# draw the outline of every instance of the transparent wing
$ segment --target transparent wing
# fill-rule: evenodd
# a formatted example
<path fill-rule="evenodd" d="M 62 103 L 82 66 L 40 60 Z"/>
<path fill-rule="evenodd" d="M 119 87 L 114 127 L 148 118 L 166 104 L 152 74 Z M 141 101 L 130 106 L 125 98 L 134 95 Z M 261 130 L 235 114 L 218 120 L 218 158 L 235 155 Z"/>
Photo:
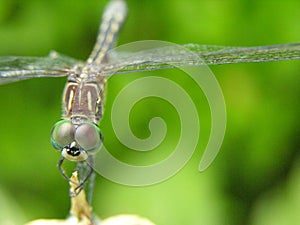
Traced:
<path fill-rule="evenodd" d="M 187 66 L 210 65 L 229 64 L 253 62 L 267 62 L 285 60 L 293 60 L 300 59 L 300 43 L 294 43 L 292 44 L 288 44 L 268 46 L 250 47 L 234 47 L 216 46 L 192 44 L 180 45 L 179 47 L 173 46 L 168 46 L 160 48 L 147 50 L 136 52 L 112 52 L 110 55 L 110 59 L 109 63 L 102 65 L 100 69 L 106 73 L 123 73 L 152 70 L 156 70 L 175 67 L 176 66 Z M 181 51 L 183 47 L 188 51 Z"/>
<path fill-rule="evenodd" d="M 15 56 L 10 56 L 0 57 L 0 84 L 3 84 L 12 82 L 31 78 L 46 77 L 56 77 L 67 76 L 70 69 L 74 64 L 78 64 L 81 62 L 75 59 L 65 56 L 61 55 L 55 52 L 50 52 L 49 56 L 43 57 L 37 57 Z"/>
<path fill-rule="evenodd" d="M 228 64 L 252 62 L 267 62 L 285 60 L 295 60 L 300 59 L 300 43 L 279 45 L 252 47 L 236 47 L 216 46 L 189 44 L 179 46 L 169 46 L 136 52 L 114 52 L 110 53 L 110 61 L 101 65 L 92 65 L 92 71 L 96 77 L 98 75 L 125 73 L 152 70 L 156 70 L 170 68 L 178 66 L 187 66 L 210 65 Z M 2 84 L 30 78 L 41 77 L 56 77 L 67 76 L 74 65 L 84 65 L 81 61 L 53 52 L 48 57 L 17 57 L 13 56 L 7 57 L 0 57 L 0 84 Z M 182 48 L 187 49 L 182 52 Z"/>

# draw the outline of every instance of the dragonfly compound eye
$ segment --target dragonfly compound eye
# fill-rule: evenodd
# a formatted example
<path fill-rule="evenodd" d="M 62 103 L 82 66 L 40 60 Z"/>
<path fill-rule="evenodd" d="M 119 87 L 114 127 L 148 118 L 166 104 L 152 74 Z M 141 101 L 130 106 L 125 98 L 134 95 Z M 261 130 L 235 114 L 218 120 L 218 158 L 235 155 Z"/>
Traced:
<path fill-rule="evenodd" d="M 51 142 L 54 148 L 60 150 L 67 145 L 69 145 L 73 140 L 74 142 L 74 135 L 75 129 L 73 125 L 70 120 L 59 120 L 53 127 L 51 133 Z"/>
<path fill-rule="evenodd" d="M 89 153 L 87 154 L 93 154 L 97 152 L 101 146 L 102 140 L 101 132 L 98 126 L 92 123 L 87 122 L 82 124 L 76 129 L 75 136 L 75 140 L 78 145 L 83 149 Z"/>

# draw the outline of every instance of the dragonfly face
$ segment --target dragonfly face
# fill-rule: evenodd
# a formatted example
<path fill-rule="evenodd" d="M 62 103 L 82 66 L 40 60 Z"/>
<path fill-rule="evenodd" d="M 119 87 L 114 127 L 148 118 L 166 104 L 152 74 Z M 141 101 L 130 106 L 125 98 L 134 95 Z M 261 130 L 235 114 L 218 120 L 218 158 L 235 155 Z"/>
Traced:
<path fill-rule="evenodd" d="M 67 159 L 71 161 L 78 162 L 87 160 L 88 157 L 98 152 L 101 146 L 103 137 L 99 128 L 96 124 L 90 122 L 86 122 L 79 124 L 74 124 L 69 120 L 64 119 L 57 122 L 53 127 L 51 133 L 51 142 L 54 148 L 61 152 L 62 156 Z"/>

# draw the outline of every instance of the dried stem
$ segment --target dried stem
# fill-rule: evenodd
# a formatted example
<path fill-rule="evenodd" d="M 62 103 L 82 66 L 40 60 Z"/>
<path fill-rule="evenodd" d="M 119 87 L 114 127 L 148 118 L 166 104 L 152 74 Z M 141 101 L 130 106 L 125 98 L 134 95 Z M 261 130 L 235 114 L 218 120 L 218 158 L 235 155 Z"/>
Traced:
<path fill-rule="evenodd" d="M 78 173 L 76 170 L 72 175 L 70 184 L 70 188 L 71 204 L 70 215 L 67 219 L 61 220 L 63 219 L 40 219 L 32 221 L 24 225 L 156 225 L 147 219 L 146 219 L 136 215 L 119 215 L 108 218 L 100 222 L 100 221 L 97 217 L 92 215 L 92 207 L 88 203 L 86 199 L 86 195 L 84 190 L 81 190 L 78 194 L 78 190 L 77 188 L 79 184 Z"/>

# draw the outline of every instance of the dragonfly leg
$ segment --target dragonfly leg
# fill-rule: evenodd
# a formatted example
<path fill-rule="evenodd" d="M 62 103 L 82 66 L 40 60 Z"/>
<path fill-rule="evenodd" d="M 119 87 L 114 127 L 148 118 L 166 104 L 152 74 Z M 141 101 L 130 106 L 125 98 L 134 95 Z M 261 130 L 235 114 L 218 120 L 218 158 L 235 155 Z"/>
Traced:
<path fill-rule="evenodd" d="M 93 170 L 94 162 L 94 156 L 90 156 L 88 159 L 88 164 L 92 171 L 92 172 L 89 178 L 89 184 L 88 201 L 90 205 L 92 204 L 93 190 L 94 192 L 95 177 L 96 175 L 94 169 Z"/>
<path fill-rule="evenodd" d="M 88 201 L 91 205 L 92 193 L 93 195 L 93 190 L 95 175 L 94 170 L 91 165 L 93 165 L 93 157 L 89 157 L 88 159 L 89 163 L 84 162 L 84 164 L 81 162 L 77 164 L 76 169 L 79 170 L 80 175 L 85 178 L 78 184 L 79 183 L 74 183 L 67 175 L 64 170 L 63 171 L 62 165 L 65 159 L 64 157 L 61 157 L 58 163 L 58 168 L 61 174 L 64 178 L 66 180 L 78 186 L 74 189 L 74 192 L 70 193 L 70 196 L 73 197 L 77 196 L 81 191 L 84 187 L 85 183 L 89 180 L 90 181 L 89 186 L 89 194 Z"/>
<path fill-rule="evenodd" d="M 61 157 L 59 161 L 57 166 L 58 166 L 59 171 L 66 181 L 67 180 L 69 182 L 74 183 L 72 184 L 77 184 L 73 182 L 67 175 L 63 169 L 62 166 L 63 163 L 65 158 L 63 157 Z"/>
<path fill-rule="evenodd" d="M 85 177 L 75 189 L 73 194 L 78 195 L 80 192 L 84 187 L 88 180 L 89 182 L 89 192 L 88 201 L 90 205 L 91 203 L 92 198 L 93 190 L 95 175 L 93 167 L 92 169 L 93 161 L 93 156 L 90 156 L 88 159 L 88 164 L 87 162 L 81 163 L 76 167 L 80 170 L 81 170 L 81 177 Z"/>

